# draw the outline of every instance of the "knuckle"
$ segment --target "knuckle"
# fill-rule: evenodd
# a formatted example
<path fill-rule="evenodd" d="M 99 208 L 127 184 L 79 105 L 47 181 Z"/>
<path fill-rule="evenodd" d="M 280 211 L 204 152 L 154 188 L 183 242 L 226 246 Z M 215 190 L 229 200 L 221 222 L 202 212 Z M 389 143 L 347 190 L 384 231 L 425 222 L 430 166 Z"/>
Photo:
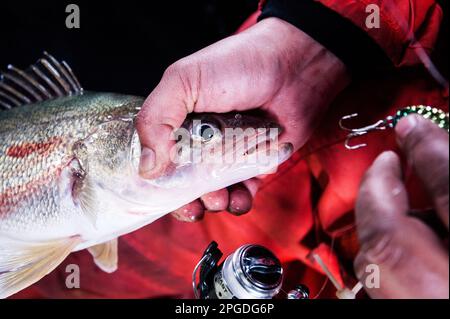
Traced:
<path fill-rule="evenodd" d="M 187 62 L 185 62 L 184 58 L 181 60 L 179 60 L 175 62 L 168 67 L 166 69 L 162 77 L 160 85 L 164 87 L 169 85 L 170 86 L 177 85 L 182 84 L 184 75 L 190 74 L 187 71 Z"/>
<path fill-rule="evenodd" d="M 163 78 L 172 77 L 176 76 L 177 78 L 181 74 L 185 73 L 185 71 L 189 69 L 192 64 L 192 63 L 189 58 L 186 57 L 179 60 L 170 65 L 165 71 L 163 77 Z"/>
<path fill-rule="evenodd" d="M 186 57 L 177 61 L 168 67 L 164 73 L 162 81 L 162 85 L 171 88 L 174 96 L 178 95 L 178 99 L 182 101 L 182 103 L 186 108 L 182 110 L 188 113 L 193 112 L 197 101 L 200 90 L 201 75 L 200 66 L 192 57 Z"/>
<path fill-rule="evenodd" d="M 169 81 L 179 73 L 179 67 L 176 63 L 178 62 L 175 62 L 175 63 L 166 68 L 166 69 L 163 74 L 162 78 L 162 82 Z"/>
<path fill-rule="evenodd" d="M 165 78 L 173 76 L 173 75 L 178 73 L 181 68 L 181 64 L 180 60 L 173 63 L 167 67 L 163 75 L 163 78 Z"/>
<path fill-rule="evenodd" d="M 406 254 L 405 250 L 399 238 L 395 229 L 387 227 L 377 229 L 374 233 L 367 234 L 362 238 L 360 250 L 357 259 L 355 259 L 355 270 L 359 271 L 368 264 L 375 264 L 386 269 L 395 270 L 401 267 Z"/>

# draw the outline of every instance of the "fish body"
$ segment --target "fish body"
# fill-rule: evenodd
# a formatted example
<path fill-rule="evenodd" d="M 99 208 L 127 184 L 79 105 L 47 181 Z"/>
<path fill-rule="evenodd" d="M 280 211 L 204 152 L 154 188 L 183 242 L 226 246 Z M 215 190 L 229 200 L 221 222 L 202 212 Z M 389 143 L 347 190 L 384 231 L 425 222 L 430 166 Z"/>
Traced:
<path fill-rule="evenodd" d="M 103 186 L 98 185 L 86 190 L 75 188 L 84 186 L 77 185 L 89 168 L 81 166 L 83 161 L 88 162 L 83 153 L 83 148 L 95 147 L 102 142 L 102 134 L 108 139 L 108 147 L 95 149 L 95 156 L 100 160 L 107 158 L 105 165 L 124 165 L 123 170 L 131 170 L 126 165 L 136 163 L 128 161 L 126 157 L 131 155 L 132 136 L 135 134 L 133 120 L 144 100 L 139 97 L 89 92 L 82 95 L 66 97 L 25 106 L 0 113 L 0 234 L 13 238 L 20 234 L 20 240 L 48 240 L 84 234 L 84 246 L 103 240 L 102 231 L 110 221 L 116 221 L 123 226 L 133 222 L 129 215 L 122 219 L 120 214 L 112 218 L 98 210 L 111 208 L 106 207 L 100 208 L 102 202 L 89 202 L 89 198 L 96 195 L 84 193 Z M 94 170 L 97 163 L 93 163 L 90 171 Z M 89 233 L 94 233 L 91 240 Z M 92 213 L 86 210 L 97 211 Z"/>
<path fill-rule="evenodd" d="M 269 121 L 241 114 L 194 114 L 187 119 L 180 130 L 172 164 L 165 174 L 153 180 L 143 179 L 138 173 L 138 169 L 141 147 L 135 127 L 136 118 L 144 99 L 140 97 L 108 93 L 84 92 L 67 64 L 60 63 L 48 54 L 26 72 L 13 68 L 6 78 L 15 83 L 0 81 L 0 93 L 9 100 L 0 102 L 7 110 L 0 111 L 0 297 L 7 297 L 34 283 L 50 272 L 72 252 L 87 248 L 100 268 L 108 272 L 116 270 L 118 257 L 117 238 L 144 226 L 205 194 L 272 170 L 291 155 L 292 146 L 277 143 L 278 133 L 271 136 L 266 133 L 266 129 L 280 129 L 277 125 Z M 208 153 L 209 161 L 197 160 L 193 154 Z M 266 146 L 269 141 L 274 141 L 274 152 L 267 152 Z M 228 135 L 228 129 L 238 129 L 245 133 Z M 263 155 L 267 161 L 261 162 L 257 157 Z M 232 160 L 223 160 L 231 155 Z"/>

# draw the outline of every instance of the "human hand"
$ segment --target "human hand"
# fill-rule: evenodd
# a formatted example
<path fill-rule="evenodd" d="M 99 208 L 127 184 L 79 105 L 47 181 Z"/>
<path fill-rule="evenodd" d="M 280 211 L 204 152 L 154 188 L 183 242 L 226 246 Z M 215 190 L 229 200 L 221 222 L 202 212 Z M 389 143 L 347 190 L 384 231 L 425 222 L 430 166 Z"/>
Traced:
<path fill-rule="evenodd" d="M 362 184 L 356 206 L 356 220 L 361 249 L 355 261 L 355 269 L 358 277 L 363 283 L 367 275 L 365 271 L 368 264 L 376 264 L 380 270 L 380 287 L 366 290 L 372 298 L 449 298 L 449 256 L 448 249 L 431 228 L 417 218 L 408 215 L 409 210 L 408 195 L 403 181 L 400 160 L 394 152 L 385 152 L 378 157 L 366 174 Z M 449 220 L 449 134 L 430 121 L 416 115 L 410 115 L 399 122 L 396 127 L 398 142 L 434 203 L 434 208 L 448 232 Z"/>
<path fill-rule="evenodd" d="M 223 40 L 208 47 L 171 65 L 164 74 L 160 83 L 147 98 L 138 117 L 137 129 L 143 149 L 140 165 L 140 174 L 146 178 L 154 178 L 164 173 L 170 165 L 169 150 L 176 144 L 170 137 L 173 129 L 180 127 L 188 113 L 243 111 L 258 108 L 270 114 L 284 128 L 279 142 L 291 142 L 296 150 L 305 143 L 329 103 L 349 82 L 345 67 L 339 59 L 297 28 L 277 18 L 267 18 L 246 31 Z M 237 215 L 250 211 L 253 197 L 258 187 L 258 179 L 253 179 L 243 183 L 208 194 L 174 212 L 175 216 L 182 220 L 189 221 L 201 219 L 205 210 L 212 211 L 228 210 Z"/>

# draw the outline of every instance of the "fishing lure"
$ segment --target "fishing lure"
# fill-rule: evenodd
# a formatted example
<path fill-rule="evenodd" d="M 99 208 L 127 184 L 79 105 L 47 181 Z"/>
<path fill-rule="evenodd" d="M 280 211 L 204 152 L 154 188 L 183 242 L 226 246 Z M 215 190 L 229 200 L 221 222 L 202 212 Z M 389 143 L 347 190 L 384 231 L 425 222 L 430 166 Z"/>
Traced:
<path fill-rule="evenodd" d="M 339 123 L 340 128 L 349 132 L 350 132 L 345 142 L 345 147 L 350 150 L 358 149 L 367 146 L 365 143 L 353 145 L 350 142 L 353 138 L 365 135 L 374 130 L 385 130 L 389 128 L 394 128 L 401 119 L 411 114 L 419 114 L 425 118 L 429 119 L 443 129 L 449 132 L 449 114 L 437 108 L 429 106 L 419 105 L 409 106 L 398 110 L 394 116 L 390 116 L 375 123 L 361 128 L 349 128 L 344 125 L 344 121 L 357 117 L 359 115 L 356 113 L 342 117 Z"/>

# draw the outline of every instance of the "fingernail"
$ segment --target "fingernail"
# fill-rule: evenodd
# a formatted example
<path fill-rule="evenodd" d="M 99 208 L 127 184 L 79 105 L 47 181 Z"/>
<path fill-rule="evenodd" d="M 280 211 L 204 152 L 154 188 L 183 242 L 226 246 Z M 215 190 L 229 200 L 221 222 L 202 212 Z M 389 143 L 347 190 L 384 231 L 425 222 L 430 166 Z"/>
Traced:
<path fill-rule="evenodd" d="M 141 155 L 139 169 L 140 173 L 147 173 L 154 169 L 155 165 L 155 157 L 156 159 L 155 153 L 152 149 L 144 147 L 142 150 Z"/>
<path fill-rule="evenodd" d="M 405 139 L 417 125 L 418 121 L 415 115 L 410 115 L 405 118 L 402 119 L 396 126 L 396 131 L 398 135 L 401 139 Z"/>

